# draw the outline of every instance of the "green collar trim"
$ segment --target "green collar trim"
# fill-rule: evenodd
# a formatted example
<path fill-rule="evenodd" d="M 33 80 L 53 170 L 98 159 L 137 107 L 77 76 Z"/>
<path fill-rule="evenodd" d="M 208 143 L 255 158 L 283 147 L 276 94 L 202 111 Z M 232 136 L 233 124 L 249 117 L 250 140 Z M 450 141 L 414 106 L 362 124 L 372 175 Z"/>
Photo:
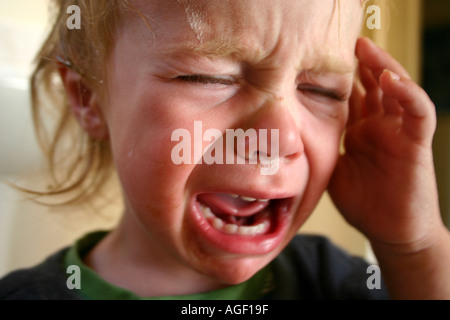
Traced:
<path fill-rule="evenodd" d="M 94 300 L 245 300 L 260 299 L 273 289 L 274 285 L 273 273 L 270 265 L 262 269 L 246 282 L 240 284 L 209 292 L 189 295 L 176 296 L 154 297 L 149 298 L 141 297 L 127 290 L 109 283 L 104 280 L 92 269 L 85 265 L 82 259 L 108 232 L 102 231 L 87 234 L 75 243 L 68 251 L 65 258 L 65 266 L 75 265 L 79 267 L 81 272 L 81 286 L 80 293 L 85 299 Z"/>

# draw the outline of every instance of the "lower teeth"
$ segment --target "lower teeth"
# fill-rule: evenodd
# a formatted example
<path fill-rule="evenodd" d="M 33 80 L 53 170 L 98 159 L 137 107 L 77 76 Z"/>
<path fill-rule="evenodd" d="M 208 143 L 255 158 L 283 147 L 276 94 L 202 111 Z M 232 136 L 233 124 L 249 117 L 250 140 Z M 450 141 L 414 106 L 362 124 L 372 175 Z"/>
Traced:
<path fill-rule="evenodd" d="M 237 234 L 247 236 L 253 236 L 263 234 L 269 229 L 270 223 L 268 219 L 269 218 L 265 218 L 263 222 L 253 226 L 241 226 L 234 224 L 230 224 L 225 222 L 221 219 L 214 215 L 214 214 L 208 206 L 200 205 L 202 213 L 215 229 L 223 232 L 229 234 Z"/>

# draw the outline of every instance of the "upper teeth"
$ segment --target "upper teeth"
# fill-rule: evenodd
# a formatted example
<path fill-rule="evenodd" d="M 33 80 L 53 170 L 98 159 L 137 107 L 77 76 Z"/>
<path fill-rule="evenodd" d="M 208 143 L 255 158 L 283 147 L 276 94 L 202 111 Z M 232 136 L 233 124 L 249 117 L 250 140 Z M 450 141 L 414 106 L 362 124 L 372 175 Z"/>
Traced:
<path fill-rule="evenodd" d="M 248 202 L 260 201 L 261 202 L 267 202 L 271 199 L 258 199 L 250 197 L 235 195 L 237 194 L 231 194 L 231 197 L 235 198 L 239 198 L 238 197 Z"/>

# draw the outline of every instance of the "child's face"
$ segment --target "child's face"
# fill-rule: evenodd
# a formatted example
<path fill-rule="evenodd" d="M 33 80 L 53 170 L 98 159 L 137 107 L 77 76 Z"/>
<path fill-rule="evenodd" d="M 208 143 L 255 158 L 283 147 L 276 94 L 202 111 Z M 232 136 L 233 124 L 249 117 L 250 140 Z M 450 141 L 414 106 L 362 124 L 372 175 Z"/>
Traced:
<path fill-rule="evenodd" d="M 361 9 L 360 0 L 340 1 L 340 11 L 333 0 L 174 1 L 131 1 L 146 16 L 151 28 L 139 17 L 127 18 L 108 63 L 108 95 L 103 107 L 109 130 L 114 159 L 121 181 L 126 203 L 124 224 L 136 252 L 145 253 L 141 259 L 156 259 L 166 267 L 200 272 L 221 283 L 237 283 L 247 279 L 276 256 L 296 232 L 314 208 L 327 185 L 337 160 L 340 138 L 345 126 L 348 112 L 347 99 L 351 91 L 355 66 L 354 47 L 359 32 Z M 194 139 L 194 121 L 202 121 L 202 131 L 213 128 L 223 132 L 227 129 L 279 129 L 279 169 L 275 175 L 261 175 L 260 166 L 252 164 L 173 164 L 171 151 L 179 142 L 170 140 L 175 129 L 188 129 Z M 253 202 L 231 197 L 231 194 L 270 200 Z M 215 216 L 206 219 L 204 206 L 209 207 Z"/>

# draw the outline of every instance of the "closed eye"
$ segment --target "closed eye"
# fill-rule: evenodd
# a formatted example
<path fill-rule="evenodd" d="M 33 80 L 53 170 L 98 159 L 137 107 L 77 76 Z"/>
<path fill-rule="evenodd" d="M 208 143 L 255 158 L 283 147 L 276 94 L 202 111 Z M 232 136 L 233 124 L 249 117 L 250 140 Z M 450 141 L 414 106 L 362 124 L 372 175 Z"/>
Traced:
<path fill-rule="evenodd" d="M 297 86 L 297 90 L 305 93 L 321 97 L 327 98 L 341 102 L 343 102 L 347 100 L 347 99 L 346 95 L 333 90 L 324 88 L 309 84 L 301 84 Z"/>
<path fill-rule="evenodd" d="M 184 82 L 196 84 L 215 85 L 213 84 L 228 85 L 232 85 L 236 83 L 236 81 L 233 77 L 229 76 L 215 76 L 196 74 L 192 74 L 194 75 L 186 75 L 178 76 L 176 79 Z"/>

